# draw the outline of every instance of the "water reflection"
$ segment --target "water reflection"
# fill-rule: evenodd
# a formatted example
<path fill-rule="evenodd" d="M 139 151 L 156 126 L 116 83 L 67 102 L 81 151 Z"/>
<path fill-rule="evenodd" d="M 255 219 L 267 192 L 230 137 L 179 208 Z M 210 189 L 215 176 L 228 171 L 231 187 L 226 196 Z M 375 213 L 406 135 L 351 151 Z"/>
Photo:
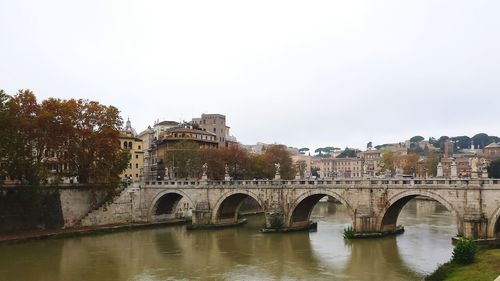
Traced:
<path fill-rule="evenodd" d="M 326 280 L 420 280 L 423 275 L 434 270 L 437 265 L 449 259 L 451 255 L 451 237 L 456 233 L 456 226 L 450 214 L 431 201 L 411 201 L 402 211 L 398 222 L 406 225 L 406 233 L 400 236 L 373 240 L 357 240 L 347 245 L 342 238 L 342 232 L 351 222 L 348 212 L 343 206 L 335 203 L 319 202 L 312 215 L 319 221 L 317 232 L 311 233 L 304 232 L 283 234 L 262 234 L 258 232 L 264 220 L 262 216 L 250 217 L 248 224 L 243 227 L 217 230 L 197 231 L 188 231 L 182 226 L 87 236 L 75 238 L 42 240 L 12 245 L 0 245 L 0 275 L 2 280 L 39 280 L 43 281 L 72 280 L 128 280 L 135 281 L 178 280 L 292 280 L 303 279 Z"/>

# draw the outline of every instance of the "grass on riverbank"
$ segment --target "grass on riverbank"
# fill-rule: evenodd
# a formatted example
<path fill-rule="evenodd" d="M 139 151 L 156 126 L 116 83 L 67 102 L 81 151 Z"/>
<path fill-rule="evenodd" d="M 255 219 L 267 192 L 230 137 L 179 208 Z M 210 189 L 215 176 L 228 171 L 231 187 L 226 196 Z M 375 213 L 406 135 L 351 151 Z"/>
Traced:
<path fill-rule="evenodd" d="M 492 281 L 500 275 L 500 249 L 487 249 L 478 251 L 475 262 L 468 265 L 460 265 L 453 262 L 449 262 L 442 265 L 432 274 L 425 279 L 427 281 Z"/>

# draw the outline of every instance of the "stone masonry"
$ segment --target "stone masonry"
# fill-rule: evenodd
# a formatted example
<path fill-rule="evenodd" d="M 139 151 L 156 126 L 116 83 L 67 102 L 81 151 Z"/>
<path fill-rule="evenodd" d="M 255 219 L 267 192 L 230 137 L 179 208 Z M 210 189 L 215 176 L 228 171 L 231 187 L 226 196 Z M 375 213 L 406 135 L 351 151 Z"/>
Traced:
<path fill-rule="evenodd" d="M 309 225 L 311 211 L 319 200 L 325 196 L 333 197 L 347 207 L 352 219 L 352 224 L 356 232 L 368 234 L 379 233 L 390 233 L 396 231 L 397 218 L 401 210 L 408 201 L 418 196 L 424 196 L 437 201 L 447 208 L 457 220 L 457 234 L 477 238 L 499 238 L 500 196 L 500 181 L 487 179 L 469 180 L 434 179 L 425 180 L 379 179 L 358 180 L 321 180 L 221 181 L 159 181 L 145 182 L 125 190 L 110 204 L 86 216 L 81 225 L 89 225 L 132 222 L 152 222 L 169 218 L 192 215 L 192 225 L 207 226 L 231 225 L 236 223 L 239 207 L 248 196 L 256 200 L 266 215 L 266 225 L 270 227 L 270 218 L 279 219 L 285 228 L 302 228 Z"/>

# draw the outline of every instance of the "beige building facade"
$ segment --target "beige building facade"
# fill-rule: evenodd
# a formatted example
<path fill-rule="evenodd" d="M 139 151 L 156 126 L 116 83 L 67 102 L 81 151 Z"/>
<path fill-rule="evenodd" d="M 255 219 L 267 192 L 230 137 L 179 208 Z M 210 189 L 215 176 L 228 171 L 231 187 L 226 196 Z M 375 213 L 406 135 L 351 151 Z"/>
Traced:
<path fill-rule="evenodd" d="M 144 163 L 144 150 L 143 141 L 137 137 L 137 133 L 131 126 L 130 120 L 127 120 L 126 126 L 124 130 L 120 132 L 120 141 L 122 149 L 126 150 L 130 152 L 130 159 L 126 169 L 120 176 L 123 181 L 140 182 L 142 178 L 142 174 Z"/>
<path fill-rule="evenodd" d="M 202 114 L 200 118 L 193 118 L 192 122 L 197 125 L 203 130 L 207 132 L 215 134 L 218 144 L 218 148 L 227 147 L 237 143 L 236 138 L 230 135 L 229 130 L 230 132 L 230 127 L 226 123 L 226 116 L 221 114 Z"/>

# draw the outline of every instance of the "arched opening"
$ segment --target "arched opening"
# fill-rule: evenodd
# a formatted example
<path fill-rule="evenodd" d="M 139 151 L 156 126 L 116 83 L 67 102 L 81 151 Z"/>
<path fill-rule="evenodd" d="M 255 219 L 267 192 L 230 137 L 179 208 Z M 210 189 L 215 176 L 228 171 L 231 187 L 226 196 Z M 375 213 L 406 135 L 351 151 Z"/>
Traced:
<path fill-rule="evenodd" d="M 329 201 L 328 205 L 339 205 L 341 204 L 347 207 L 347 211 L 349 214 L 349 216 L 352 220 L 352 212 L 350 208 L 342 198 L 338 196 L 334 196 L 330 194 L 319 193 L 321 194 L 311 194 L 300 197 L 297 201 L 297 203 L 293 209 L 290 217 L 289 224 L 290 228 L 295 228 L 306 227 L 310 224 L 313 211 L 320 201 Z M 324 206 L 328 208 L 327 211 L 329 213 L 335 213 L 335 206 Z M 319 214 L 322 210 L 317 210 Z M 331 208 L 328 207 L 333 207 L 333 211 Z"/>
<path fill-rule="evenodd" d="M 398 219 L 403 210 L 404 209 L 408 209 L 405 215 L 410 217 L 410 214 L 414 214 L 414 219 L 419 220 L 431 219 L 439 213 L 449 217 L 454 224 L 458 223 L 455 211 L 450 204 L 438 196 L 415 194 L 409 194 L 407 195 L 397 196 L 392 200 L 390 200 L 389 206 L 385 211 L 381 213 L 383 215 L 380 221 L 380 230 L 384 233 L 394 233 L 399 229 L 398 224 Z M 446 221 L 438 221 L 434 223 L 446 223 Z M 460 233 L 460 226 L 458 226 L 458 233 Z"/>
<path fill-rule="evenodd" d="M 172 193 L 167 193 L 161 196 L 156 202 L 153 209 L 152 216 L 153 220 L 165 220 L 177 218 L 181 218 L 190 216 L 192 206 L 190 204 L 189 200 L 182 195 L 177 193 L 171 192 Z"/>
<path fill-rule="evenodd" d="M 238 222 L 238 218 L 241 211 L 245 210 L 249 212 L 256 212 L 262 210 L 262 207 L 258 200 L 256 200 L 253 196 L 243 193 L 238 193 L 227 196 L 220 204 L 217 209 L 215 220 L 217 224 L 234 224 Z"/>

